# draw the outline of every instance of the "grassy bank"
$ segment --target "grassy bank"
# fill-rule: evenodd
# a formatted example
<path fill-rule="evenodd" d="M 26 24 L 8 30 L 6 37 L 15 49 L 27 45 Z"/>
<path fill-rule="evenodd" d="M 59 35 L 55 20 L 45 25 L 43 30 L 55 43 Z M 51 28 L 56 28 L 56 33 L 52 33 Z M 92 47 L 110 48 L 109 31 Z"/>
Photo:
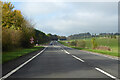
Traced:
<path fill-rule="evenodd" d="M 107 46 L 111 48 L 112 50 L 111 51 L 101 50 L 92 49 L 92 46 L 91 39 L 84 39 L 84 40 L 86 44 L 86 48 L 81 48 L 73 46 L 72 46 L 67 43 L 68 41 L 61 41 L 59 42 L 66 46 L 77 49 L 82 50 L 90 51 L 93 52 L 100 53 L 108 55 L 120 57 L 120 55 L 118 55 L 118 39 L 102 38 L 96 38 L 96 43 L 97 41 L 98 46 Z M 68 40 L 70 41 L 68 42 L 72 41 L 74 40 Z M 77 41 L 83 40 L 81 39 Z"/>
<path fill-rule="evenodd" d="M 24 55 L 34 51 L 36 51 L 45 47 L 39 46 L 36 47 L 24 49 L 17 49 L 13 51 L 5 52 L 2 53 L 2 62 L 5 63 L 6 62 L 14 59 Z"/>

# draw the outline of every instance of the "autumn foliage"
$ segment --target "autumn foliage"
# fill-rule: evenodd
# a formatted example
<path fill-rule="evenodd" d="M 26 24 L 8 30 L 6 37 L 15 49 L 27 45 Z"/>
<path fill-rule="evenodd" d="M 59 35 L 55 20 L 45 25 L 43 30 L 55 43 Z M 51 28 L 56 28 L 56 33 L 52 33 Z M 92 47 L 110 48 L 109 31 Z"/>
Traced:
<path fill-rule="evenodd" d="M 24 18 L 21 12 L 22 11 L 16 10 L 15 10 L 13 5 L 9 2 L 10 3 L 6 2 L 4 4 L 3 2 L 2 11 L 2 47 L 3 51 L 6 51 L 11 50 L 16 48 L 25 47 L 23 48 L 33 47 L 31 46 L 35 45 L 30 43 L 30 39 L 32 36 L 35 40 L 35 42 L 38 38 L 39 42 L 40 43 L 41 43 L 45 42 L 47 38 L 46 34 L 41 33 L 41 31 L 37 31 L 36 33 L 36 29 L 35 31 L 34 27 L 33 23 L 32 25 L 30 21 Z M 38 33 L 37 35 L 35 34 Z"/>

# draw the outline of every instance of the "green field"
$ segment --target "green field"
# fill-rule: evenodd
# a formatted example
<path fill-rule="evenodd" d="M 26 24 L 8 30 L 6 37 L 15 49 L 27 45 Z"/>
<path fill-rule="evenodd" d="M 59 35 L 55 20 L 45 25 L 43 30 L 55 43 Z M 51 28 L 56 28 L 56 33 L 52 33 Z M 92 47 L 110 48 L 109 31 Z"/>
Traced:
<path fill-rule="evenodd" d="M 111 51 L 101 50 L 92 49 L 92 46 L 91 39 L 84 39 L 85 43 L 86 43 L 86 48 L 81 48 L 68 45 L 68 43 L 66 43 L 66 42 L 70 41 L 68 42 L 73 41 L 75 40 L 61 41 L 61 43 L 65 45 L 73 48 L 85 50 L 95 52 L 109 55 L 114 56 L 119 56 L 118 53 L 118 39 L 111 38 L 113 39 L 109 38 L 96 38 L 96 43 L 97 41 L 98 46 L 107 46 L 111 48 L 112 50 Z M 84 40 L 83 39 L 79 39 L 78 41 L 80 40 Z"/>
<path fill-rule="evenodd" d="M 18 49 L 13 51 L 5 52 L 2 53 L 2 63 L 5 63 L 6 62 L 14 59 L 24 55 L 34 51 L 40 50 L 41 49 L 45 47 L 39 46 L 36 47 L 24 49 Z"/>

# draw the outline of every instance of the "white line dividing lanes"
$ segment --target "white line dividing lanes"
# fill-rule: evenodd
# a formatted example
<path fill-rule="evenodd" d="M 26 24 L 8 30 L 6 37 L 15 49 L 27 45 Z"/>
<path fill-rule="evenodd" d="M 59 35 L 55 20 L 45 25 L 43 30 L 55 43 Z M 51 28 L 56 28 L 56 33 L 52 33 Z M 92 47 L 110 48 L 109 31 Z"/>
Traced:
<path fill-rule="evenodd" d="M 106 72 L 99 68 L 95 67 L 96 70 L 106 75 L 111 78 L 116 79 L 118 78 Z M 82 62 L 86 62 L 85 61 L 76 56 L 73 55 L 71 56 L 78 60 Z M 71 53 L 67 52 L 63 47 L 62 49 L 65 53 L 69 54 Z"/>
<path fill-rule="evenodd" d="M 85 61 L 73 55 L 71 56 L 78 60 L 82 62 L 86 62 Z M 70 54 L 69 52 L 62 48 L 65 53 Z"/>
<path fill-rule="evenodd" d="M 19 66 L 7 74 L 1 78 L 0 79 L 1 80 L 3 80 L 11 75 L 21 68 L 32 60 L 45 51 L 47 47 L 44 48 L 44 49 L 34 56 Z"/>
<path fill-rule="evenodd" d="M 65 50 L 64 51 L 65 53 L 70 54 L 70 53 Z"/>
<path fill-rule="evenodd" d="M 73 55 L 72 55 L 74 58 L 82 62 L 86 62 L 85 61 Z"/>
<path fill-rule="evenodd" d="M 108 76 L 114 79 L 118 79 L 117 78 L 106 72 L 99 68 L 95 68 L 95 69 Z"/>

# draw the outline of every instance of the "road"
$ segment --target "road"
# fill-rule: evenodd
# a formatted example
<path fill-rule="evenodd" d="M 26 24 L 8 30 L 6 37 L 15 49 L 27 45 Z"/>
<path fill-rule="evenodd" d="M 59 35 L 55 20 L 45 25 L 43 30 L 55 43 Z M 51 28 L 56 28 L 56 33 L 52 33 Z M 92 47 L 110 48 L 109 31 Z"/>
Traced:
<path fill-rule="evenodd" d="M 2 77 L 5 78 L 101 78 L 102 80 L 108 78 L 108 80 L 113 79 L 118 79 L 118 60 L 117 60 L 102 56 L 93 54 L 86 52 L 70 48 L 64 46 L 56 41 L 51 41 L 52 45 L 49 45 L 43 50 L 36 55 L 34 56 L 30 59 L 19 66 L 17 67 L 13 70 L 7 74 Z"/>

